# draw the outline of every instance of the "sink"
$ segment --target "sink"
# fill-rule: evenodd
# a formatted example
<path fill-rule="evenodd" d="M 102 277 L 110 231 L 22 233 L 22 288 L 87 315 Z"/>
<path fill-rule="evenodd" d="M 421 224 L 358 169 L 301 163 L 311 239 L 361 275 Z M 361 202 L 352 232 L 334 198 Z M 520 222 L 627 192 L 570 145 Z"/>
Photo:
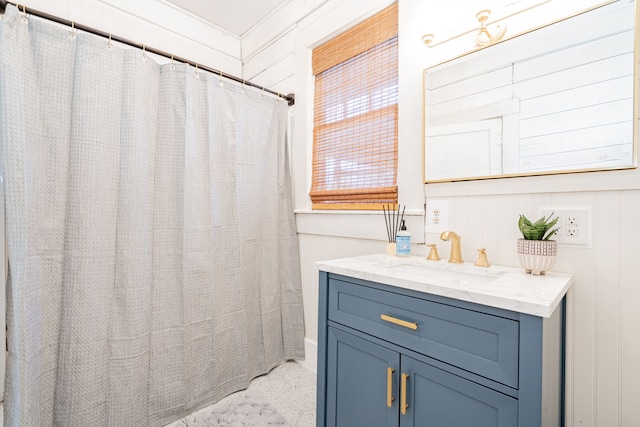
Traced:
<path fill-rule="evenodd" d="M 417 264 L 395 264 L 388 267 L 398 273 L 410 275 L 414 277 L 419 276 L 422 281 L 457 281 L 463 283 L 467 283 L 480 284 L 490 282 L 503 275 L 504 271 L 499 271 L 477 270 L 477 268 L 472 268 L 461 266 L 456 269 L 454 265 L 449 268 L 435 268 Z"/>
<path fill-rule="evenodd" d="M 523 269 L 510 266 L 493 265 L 489 267 L 479 267 L 468 261 L 461 264 L 450 263 L 446 260 L 426 260 L 423 255 L 413 255 L 409 257 L 398 257 L 384 253 L 378 253 L 369 255 L 317 262 L 316 264 L 322 273 L 348 277 L 427 294 L 499 308 L 546 318 L 550 318 L 573 283 L 573 276 L 566 274 L 553 272 L 544 276 L 534 276 L 525 273 Z"/>

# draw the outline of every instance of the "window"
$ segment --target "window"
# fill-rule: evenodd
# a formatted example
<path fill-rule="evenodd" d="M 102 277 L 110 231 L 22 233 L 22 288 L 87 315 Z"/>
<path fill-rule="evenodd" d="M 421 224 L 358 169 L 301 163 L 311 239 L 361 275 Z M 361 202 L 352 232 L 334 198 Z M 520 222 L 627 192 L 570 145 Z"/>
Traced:
<path fill-rule="evenodd" d="M 383 204 L 397 204 L 397 148 L 398 78 L 398 8 L 397 3 L 313 50 L 313 71 L 315 79 L 313 169 L 310 195 L 314 209 L 380 209 Z"/>

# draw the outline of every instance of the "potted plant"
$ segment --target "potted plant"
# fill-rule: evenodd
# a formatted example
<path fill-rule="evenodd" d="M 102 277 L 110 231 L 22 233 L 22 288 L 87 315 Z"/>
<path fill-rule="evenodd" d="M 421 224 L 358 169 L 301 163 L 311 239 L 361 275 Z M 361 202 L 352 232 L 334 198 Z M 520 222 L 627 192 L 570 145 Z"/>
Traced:
<path fill-rule="evenodd" d="M 557 252 L 557 242 L 550 239 L 559 228 L 552 228 L 557 224 L 559 217 L 552 218 L 553 212 L 547 217 L 543 217 L 533 223 L 521 213 L 518 223 L 518 227 L 524 238 L 518 239 L 517 248 L 519 262 L 526 272 L 535 275 L 543 275 L 552 268 L 555 263 Z"/>

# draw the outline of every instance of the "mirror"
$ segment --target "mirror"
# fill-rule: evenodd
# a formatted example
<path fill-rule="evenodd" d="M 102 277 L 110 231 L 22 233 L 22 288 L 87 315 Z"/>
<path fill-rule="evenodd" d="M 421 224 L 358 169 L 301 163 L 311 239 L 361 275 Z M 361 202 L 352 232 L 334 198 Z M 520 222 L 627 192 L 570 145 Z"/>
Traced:
<path fill-rule="evenodd" d="M 634 53 L 636 6 L 635 1 L 619 0 L 551 24 L 430 68 L 424 71 L 425 107 L 425 122 L 424 177 L 425 183 L 629 168 L 636 167 L 637 123 L 637 85 L 634 77 L 637 60 Z"/>

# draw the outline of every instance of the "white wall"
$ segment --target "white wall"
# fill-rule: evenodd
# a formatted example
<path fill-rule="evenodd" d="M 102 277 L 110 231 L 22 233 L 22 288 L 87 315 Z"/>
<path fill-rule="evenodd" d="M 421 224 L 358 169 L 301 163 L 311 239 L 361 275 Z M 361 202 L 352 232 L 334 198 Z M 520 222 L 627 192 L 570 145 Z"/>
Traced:
<path fill-rule="evenodd" d="M 18 2 L 39 11 L 113 34 L 135 42 L 161 50 L 239 77 L 242 72 L 240 42 L 238 38 L 167 2 L 160 0 L 26 0 Z"/>
<path fill-rule="evenodd" d="M 575 274 L 575 285 L 568 298 L 567 388 L 567 426 L 640 426 L 640 412 L 636 407 L 640 399 L 640 310 L 640 287 L 636 278 L 640 276 L 640 260 L 636 246 L 640 233 L 634 222 L 640 215 L 640 170 L 634 170 L 422 185 L 423 69 L 470 49 L 464 36 L 438 48 L 428 49 L 421 43 L 421 36 L 435 29 L 450 36 L 452 28 L 462 34 L 475 26 L 475 10 L 469 12 L 471 19 L 466 19 L 461 12 L 464 2 L 446 1 L 456 12 L 452 18 L 444 19 L 446 10 L 439 11 L 435 0 L 400 0 L 400 65 L 399 182 L 400 200 L 413 214 L 408 225 L 415 242 L 439 243 L 440 254 L 448 254 L 450 244 L 439 241 L 438 234 L 424 233 L 422 206 L 425 197 L 449 200 L 449 227 L 461 235 L 464 260 L 474 262 L 479 247 L 486 247 L 490 263 L 517 266 L 514 241 L 519 237 L 516 224 L 519 213 L 536 216 L 540 206 L 588 205 L 592 210 L 592 248 L 561 248 L 555 270 Z M 384 219 L 380 213 L 311 212 L 307 194 L 310 183 L 310 158 L 312 123 L 312 79 L 310 69 L 310 49 L 387 5 L 390 1 L 350 1 L 328 0 L 320 3 L 279 37 L 273 35 L 264 39 L 277 41 L 267 46 L 255 47 L 245 59 L 245 75 L 255 76 L 256 81 L 285 93 L 296 92 L 292 156 L 295 199 L 301 256 L 306 336 L 311 350 L 317 339 L 317 272 L 314 266 L 315 261 L 385 251 Z M 599 2 L 595 0 L 563 2 L 541 0 L 522 3 L 543 3 L 544 9 L 531 11 L 513 19 L 509 27 L 521 30 L 526 26 L 540 25 L 551 18 L 584 9 Z M 426 254 L 423 244 L 412 247 L 414 253 Z M 313 366 L 316 358 L 308 356 L 309 364 Z"/>

